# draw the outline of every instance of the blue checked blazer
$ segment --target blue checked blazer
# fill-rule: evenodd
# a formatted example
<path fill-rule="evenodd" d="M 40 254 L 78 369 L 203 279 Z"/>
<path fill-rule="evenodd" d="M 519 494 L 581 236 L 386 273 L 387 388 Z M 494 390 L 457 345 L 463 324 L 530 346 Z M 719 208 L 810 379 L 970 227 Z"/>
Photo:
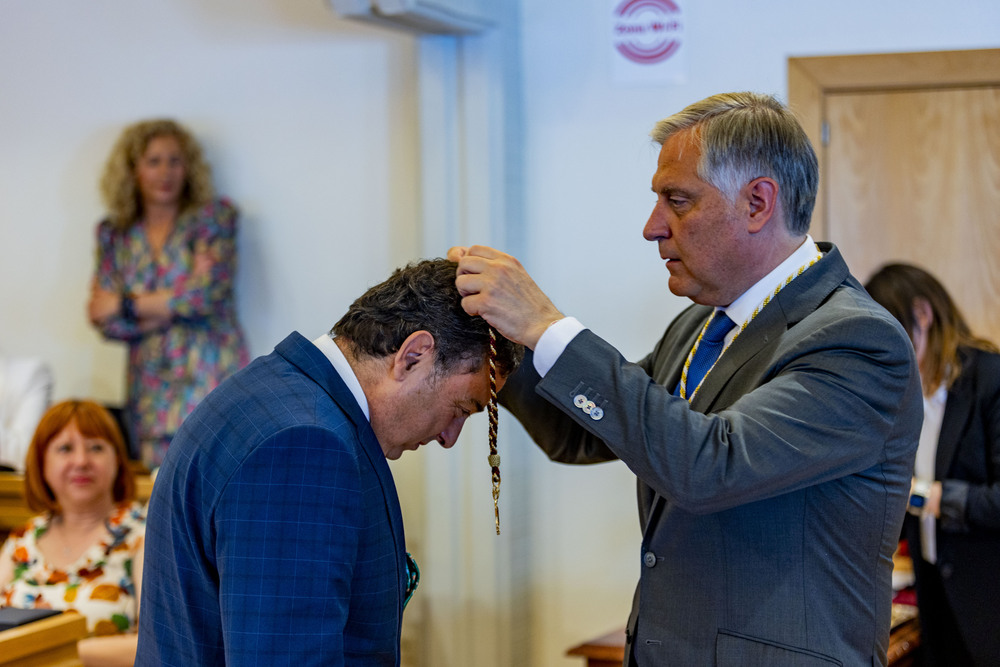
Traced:
<path fill-rule="evenodd" d="M 137 665 L 296 665 L 398 665 L 405 576 L 405 542 L 397 494 L 387 462 L 363 412 L 327 358 L 307 339 L 293 332 L 269 355 L 257 359 L 207 396 L 177 432 L 156 479 L 148 510 Z"/>

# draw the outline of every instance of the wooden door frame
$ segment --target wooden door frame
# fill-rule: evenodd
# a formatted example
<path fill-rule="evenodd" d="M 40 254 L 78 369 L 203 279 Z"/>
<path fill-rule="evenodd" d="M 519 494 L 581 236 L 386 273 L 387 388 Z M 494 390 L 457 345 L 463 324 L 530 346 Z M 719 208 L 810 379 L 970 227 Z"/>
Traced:
<path fill-rule="evenodd" d="M 818 240 L 826 240 L 828 233 L 827 209 L 825 199 L 826 148 L 823 139 L 823 129 L 826 112 L 825 99 L 828 94 L 872 90 L 903 89 L 907 90 L 992 85 L 1000 84 L 1000 49 L 812 57 L 789 57 L 788 62 L 788 103 L 799 119 L 817 152 L 820 168 L 820 186 L 812 220 L 811 233 Z"/>

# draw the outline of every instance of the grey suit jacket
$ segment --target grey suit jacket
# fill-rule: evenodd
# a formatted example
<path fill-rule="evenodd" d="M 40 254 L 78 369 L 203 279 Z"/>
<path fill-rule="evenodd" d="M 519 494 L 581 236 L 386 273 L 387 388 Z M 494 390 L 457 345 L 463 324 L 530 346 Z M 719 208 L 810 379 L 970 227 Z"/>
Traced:
<path fill-rule="evenodd" d="M 833 246 L 821 244 L 825 257 L 782 290 L 725 352 L 691 404 L 673 395 L 684 359 L 712 308 L 692 305 L 672 323 L 653 352 L 638 364 L 628 364 L 614 348 L 587 330 L 573 340 L 543 380 L 528 361 L 508 382 L 500 397 L 552 459 L 577 464 L 620 458 L 638 477 L 639 515 L 644 528 L 639 558 L 641 574 L 627 631 L 629 647 L 640 665 L 885 665 L 890 621 L 892 554 L 898 540 L 922 418 L 922 400 L 912 346 L 898 323 L 867 296 Z M 602 409 L 588 414 L 578 406 L 580 394 Z"/>

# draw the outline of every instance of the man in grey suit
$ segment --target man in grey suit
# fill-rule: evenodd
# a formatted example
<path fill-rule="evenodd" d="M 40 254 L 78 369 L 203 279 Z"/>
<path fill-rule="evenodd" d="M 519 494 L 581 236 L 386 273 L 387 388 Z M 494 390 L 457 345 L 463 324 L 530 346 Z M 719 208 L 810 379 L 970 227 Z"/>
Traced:
<path fill-rule="evenodd" d="M 922 417 L 921 392 L 911 344 L 898 324 L 867 295 L 832 244 L 815 243 L 807 233 L 819 180 L 815 151 L 794 116 L 774 98 L 749 92 L 711 96 L 658 123 L 651 136 L 662 146 L 651 186 L 658 200 L 642 233 L 656 244 L 670 274 L 669 290 L 694 302 L 667 329 L 654 351 L 638 363 L 628 363 L 612 346 L 557 309 L 514 258 L 489 247 L 453 248 L 449 257 L 460 260 L 457 282 L 467 312 L 481 315 L 507 337 L 534 351 L 508 382 L 500 398 L 552 459 L 575 464 L 620 459 L 637 475 L 642 544 L 638 552 L 641 574 L 627 628 L 626 665 L 885 665 L 890 623 L 892 555 L 899 536 Z"/>

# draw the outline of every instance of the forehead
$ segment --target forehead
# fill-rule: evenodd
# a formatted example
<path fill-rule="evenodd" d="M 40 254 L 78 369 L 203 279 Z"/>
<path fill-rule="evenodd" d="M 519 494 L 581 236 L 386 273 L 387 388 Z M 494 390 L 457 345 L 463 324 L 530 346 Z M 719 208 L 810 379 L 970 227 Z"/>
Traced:
<path fill-rule="evenodd" d="M 701 151 L 697 133 L 693 130 L 684 130 L 676 133 L 667 139 L 662 146 L 658 156 L 656 173 L 654 177 L 654 183 L 658 180 L 678 178 L 693 178 L 701 181 L 697 174 L 698 165 L 701 155 Z"/>
<path fill-rule="evenodd" d="M 171 134 L 161 134 L 152 136 L 148 141 L 144 150 L 144 154 L 156 151 L 181 152 L 180 142 L 177 137 Z"/>
<path fill-rule="evenodd" d="M 74 417 L 55 433 L 51 440 L 76 436 L 80 436 L 84 439 L 96 439 L 108 441 L 109 437 L 102 425 L 98 423 L 96 419 Z"/>
<path fill-rule="evenodd" d="M 475 407 L 480 408 L 484 407 L 490 398 L 489 379 L 489 365 L 484 363 L 482 367 L 475 371 L 456 370 L 443 376 L 439 384 L 439 394 L 445 399 L 453 402 L 474 404 Z M 498 374 L 497 381 L 497 391 L 502 387 L 506 378 Z"/>

